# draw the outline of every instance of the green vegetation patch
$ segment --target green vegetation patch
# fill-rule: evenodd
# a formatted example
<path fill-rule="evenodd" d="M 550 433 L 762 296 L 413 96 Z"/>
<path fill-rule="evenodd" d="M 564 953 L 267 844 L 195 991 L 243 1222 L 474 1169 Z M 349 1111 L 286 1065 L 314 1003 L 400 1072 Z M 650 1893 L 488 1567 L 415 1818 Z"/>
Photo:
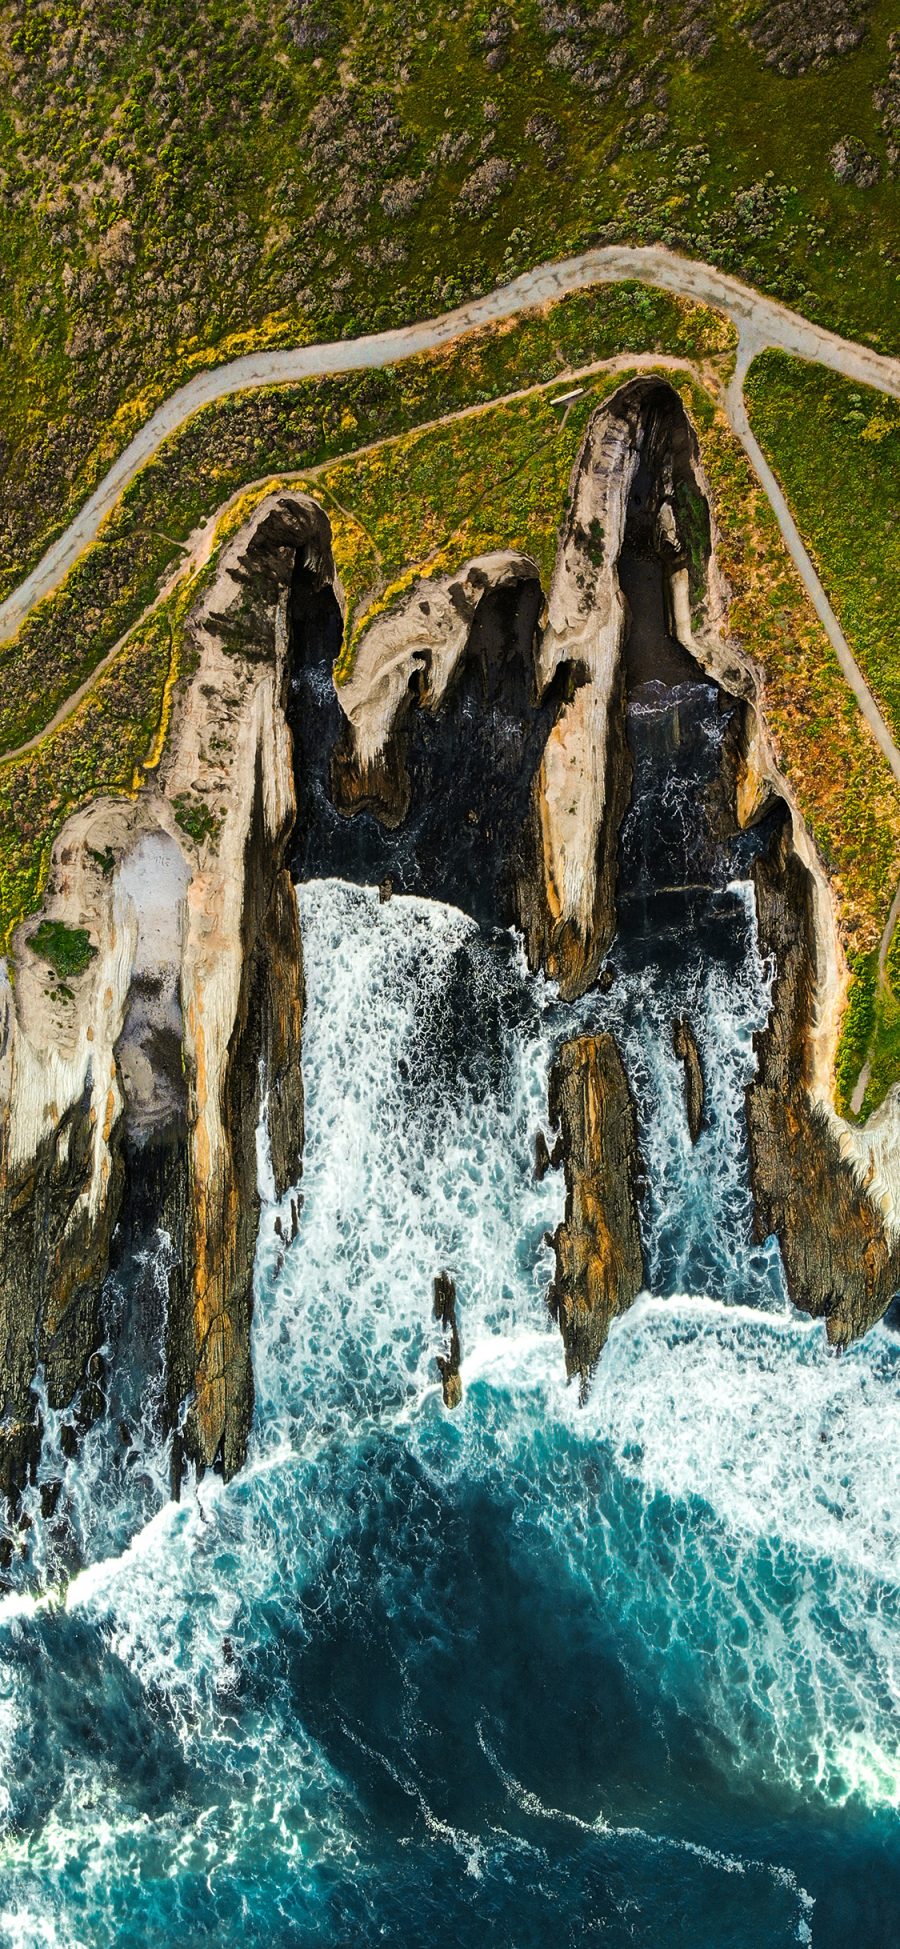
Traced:
<path fill-rule="evenodd" d="M 176 821 L 181 828 L 198 846 L 217 835 L 220 822 L 201 799 L 185 794 L 181 794 L 174 800 Z"/>
<path fill-rule="evenodd" d="M 745 388 L 752 427 L 776 474 L 850 646 L 898 741 L 900 737 L 900 402 L 843 379 L 825 369 L 776 352 L 766 352 L 753 362 Z"/>
<path fill-rule="evenodd" d="M 775 516 L 742 448 L 718 411 L 706 427 L 698 417 L 702 458 L 713 494 L 718 534 L 718 559 L 732 592 L 728 626 L 762 672 L 764 708 L 777 763 L 790 784 L 826 868 L 837 905 L 843 940 L 855 975 L 837 1059 L 837 1086 L 841 1107 L 846 1111 L 868 1048 L 878 1042 L 882 989 L 875 981 L 879 945 L 900 876 L 900 788 L 847 687 L 834 652 L 808 600 L 798 574 L 784 548 Z M 873 1069 L 865 1106 L 867 1112 L 900 1074 L 900 1046 L 882 1037 L 884 1059 Z M 690 411 L 697 388 L 676 376 Z"/>
<path fill-rule="evenodd" d="M 755 359 L 745 387 L 752 427 L 775 471 L 847 640 L 896 738 L 900 741 L 900 402 L 816 366 L 774 351 Z M 845 1114 L 864 1063 L 870 1068 L 861 1114 L 866 1116 L 900 1075 L 900 970 L 896 935 L 882 970 L 873 952 L 856 960 L 838 1056 L 838 1099 Z M 873 859 L 884 872 L 884 906 L 889 907 L 897 877 L 873 843 Z M 860 847 L 873 842 L 865 820 L 865 795 L 858 794 Z M 836 758 L 822 753 L 822 762 L 832 776 Z"/>
<path fill-rule="evenodd" d="M 97 953 L 86 929 L 70 927 L 62 922 L 44 918 L 30 937 L 28 944 L 33 953 L 48 963 L 60 978 L 76 977 L 83 973 Z"/>
<path fill-rule="evenodd" d="M 849 1117 L 851 1113 L 851 1100 L 871 1047 L 876 1023 L 876 993 L 878 985 L 878 954 L 876 950 L 867 955 L 856 957 L 851 970 L 851 979 L 835 1064 L 836 1106 L 840 1114 Z M 894 1074 L 900 1073 L 900 1064 Z"/>
<path fill-rule="evenodd" d="M 900 1077 L 900 930 L 895 928 L 884 963 L 875 986 L 875 1004 L 871 1038 L 868 1048 L 869 1075 L 861 1110 L 863 1118 L 882 1101 L 887 1091 Z"/>
<path fill-rule="evenodd" d="M 825 864 L 838 904 L 844 941 L 851 958 L 877 949 L 900 875 L 900 787 L 864 721 L 828 639 L 809 602 L 799 576 L 784 547 L 775 516 L 743 450 L 719 411 L 708 428 L 700 427 L 701 454 L 714 497 L 720 565 L 732 591 L 729 628 L 762 671 L 764 705 L 778 763 L 790 783 Z M 689 407 L 695 389 L 676 377 Z"/>
<path fill-rule="evenodd" d="M 853 1116 L 850 1105 L 857 1082 L 865 1068 L 864 1087 L 858 1116 L 864 1120 L 881 1102 L 892 1085 L 900 1079 L 900 930 L 895 929 L 884 961 L 875 953 L 858 961 L 854 967 L 837 1060 L 837 1107 L 846 1115 Z"/>

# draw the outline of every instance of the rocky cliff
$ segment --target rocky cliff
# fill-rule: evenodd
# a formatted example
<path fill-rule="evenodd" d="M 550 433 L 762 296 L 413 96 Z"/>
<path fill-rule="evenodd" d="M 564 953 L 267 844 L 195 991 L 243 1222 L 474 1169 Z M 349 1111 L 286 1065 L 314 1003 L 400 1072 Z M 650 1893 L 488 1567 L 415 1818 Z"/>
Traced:
<path fill-rule="evenodd" d="M 340 601 L 325 514 L 302 493 L 270 495 L 227 549 L 186 624 L 186 655 L 162 766 L 136 799 L 99 800 L 69 821 L 56 844 L 40 922 L 79 951 L 55 974 L 32 920 L 17 931 L 0 1000 L 0 1489 L 11 1501 L 35 1468 L 41 1441 L 41 1398 L 65 1415 L 64 1445 L 105 1409 L 105 1280 L 122 1251 L 168 1237 L 157 1325 L 164 1352 L 159 1422 L 172 1441 L 174 1484 L 185 1467 L 240 1467 L 252 1414 L 252 1273 L 258 1224 L 257 1127 L 265 1106 L 271 1173 L 279 1196 L 297 1179 L 302 1147 L 302 967 L 296 907 L 286 862 L 297 810 L 286 704 L 290 639 L 302 609 L 301 585 Z M 791 1293 L 843 1343 L 880 1316 L 900 1279 L 900 1138 L 892 1103 L 860 1133 L 840 1124 L 830 1104 L 831 1066 L 847 976 L 826 874 L 769 751 L 760 682 L 749 655 L 728 639 L 708 495 L 686 413 L 672 389 L 652 375 L 627 383 L 594 414 L 574 474 L 547 601 L 533 560 L 509 551 L 469 561 L 453 576 L 420 582 L 363 636 L 351 680 L 338 692 L 313 669 L 307 697 L 327 696 L 328 747 L 317 759 L 328 786 L 323 830 L 333 836 L 368 823 L 396 849 L 365 842 L 365 876 L 471 904 L 480 919 L 519 922 L 532 968 L 544 967 L 568 1000 L 592 985 L 615 932 L 619 834 L 632 787 L 624 700 L 627 609 L 617 569 L 635 505 L 662 571 L 669 632 L 740 703 L 716 788 L 742 828 L 767 818 L 776 837 L 755 868 L 761 946 L 776 966 L 770 1021 L 757 1040 L 758 1072 L 746 1099 L 758 1233 L 779 1236 Z M 631 1303 L 643 1279 L 635 1199 L 637 1160 L 634 1114 L 617 1050 L 607 1035 L 566 1042 L 551 1083 L 568 1191 L 553 1291 L 570 1371 L 587 1380 L 616 1313 Z M 692 1137 L 703 1124 L 703 1079 L 689 1026 L 675 1026 Z M 456 1399 L 459 1350 L 447 1295 L 445 1392 Z M 420 886 L 443 853 L 456 856 L 452 874 Z"/>
<path fill-rule="evenodd" d="M 900 1285 L 900 1244 L 885 1222 L 885 1214 L 868 1194 L 875 1174 L 870 1168 L 867 1182 L 850 1147 L 841 1143 L 842 1125 L 816 1097 L 814 1059 L 810 1030 L 817 1011 L 819 945 L 815 922 L 812 873 L 793 848 L 790 820 L 785 817 L 770 848 L 754 867 L 760 946 L 775 968 L 770 1019 L 755 1041 L 758 1071 L 747 1092 L 747 1118 L 758 1237 L 776 1234 L 781 1247 L 788 1289 L 795 1304 L 825 1321 L 829 1339 L 841 1346 L 866 1331 L 883 1313 Z"/>
<path fill-rule="evenodd" d="M 761 945 L 778 966 L 770 1022 L 757 1041 L 759 1074 L 748 1095 L 752 1175 L 759 1235 L 778 1234 L 793 1298 L 827 1319 L 832 1337 L 842 1340 L 864 1329 L 886 1306 L 899 1276 L 893 1240 L 900 1230 L 900 1146 L 897 1117 L 889 1103 L 862 1133 L 840 1123 L 832 1108 L 832 1064 L 848 977 L 828 877 L 769 747 L 762 680 L 749 645 L 738 645 L 727 635 L 728 596 L 717 567 L 714 511 L 687 413 L 671 386 L 652 374 L 625 383 L 593 416 L 573 473 L 555 566 L 535 644 L 535 698 L 556 695 L 512 860 L 511 914 L 523 931 L 530 965 L 557 977 L 563 998 L 574 998 L 592 985 L 615 933 L 619 835 L 631 792 L 631 761 L 625 733 L 625 648 L 630 619 L 618 572 L 627 533 L 662 565 L 667 628 L 676 641 L 734 702 L 708 812 L 711 831 L 747 830 L 783 810 L 778 844 L 755 868 Z M 405 738 L 419 708 L 439 717 L 465 652 L 484 591 L 535 573 L 521 557 L 499 556 L 466 565 L 457 577 L 421 585 L 364 636 L 352 681 L 340 698 L 346 720 L 336 763 L 336 796 L 346 812 L 363 806 L 400 828 L 409 809 Z M 689 1024 L 674 1025 L 691 1137 L 698 1139 L 704 1116 L 704 1081 Z"/>
<path fill-rule="evenodd" d="M 697 1043 L 690 1022 L 684 1016 L 673 1023 L 673 1049 L 682 1064 L 684 1072 L 685 1103 L 689 1132 L 692 1143 L 696 1144 L 703 1128 L 705 1105 L 705 1083 Z"/>
<path fill-rule="evenodd" d="M 232 1472 L 243 1460 L 252 1407 L 249 1333 L 258 1213 L 256 1131 L 264 1099 L 274 1188 L 280 1196 L 297 1177 L 304 1133 L 300 1051 L 303 987 L 296 904 L 283 859 L 295 819 L 290 744 L 285 718 L 288 588 L 298 554 L 322 579 L 333 577 L 327 522 L 302 495 L 267 501 L 221 557 L 216 578 L 187 620 L 185 675 L 176 689 L 170 737 L 158 776 L 133 800 L 100 800 L 68 822 L 55 847 L 42 913 L 61 941 L 88 940 L 79 970 L 59 980 L 35 943 L 35 920 L 17 930 L 0 1001 L 3 1011 L 0 1134 L 0 1488 L 11 1499 L 33 1469 L 41 1445 L 40 1392 L 76 1426 L 103 1412 L 104 1283 L 122 1235 L 171 1238 L 159 1329 L 166 1346 L 161 1416 L 174 1441 L 176 1483 L 185 1462 Z"/>
<path fill-rule="evenodd" d="M 553 575 L 534 640 L 520 651 L 530 702 L 517 708 L 518 764 L 529 788 L 513 833 L 501 836 L 496 817 L 487 823 L 487 845 L 507 847 L 507 909 L 495 916 L 521 927 L 530 964 L 557 979 L 564 998 L 575 998 L 591 985 L 615 934 L 618 836 L 630 796 L 631 768 L 625 729 L 623 649 L 628 613 L 617 574 L 634 475 L 650 454 L 652 479 L 648 517 L 665 555 L 667 599 L 675 627 L 690 617 L 690 556 L 679 511 L 685 488 L 695 489 L 696 445 L 677 395 L 653 376 L 625 383 L 593 416 L 572 474 Z M 536 584 L 538 569 L 528 557 L 507 550 L 465 562 L 454 575 L 421 580 L 388 612 L 376 618 L 360 639 L 351 678 L 340 688 L 341 730 L 335 742 L 331 779 L 334 802 L 343 813 L 371 812 L 386 828 L 399 829 L 413 817 L 408 752 L 425 717 L 457 740 L 455 764 L 464 771 L 469 719 L 450 723 L 450 709 L 487 606 L 500 592 Z M 533 762 L 528 747 L 528 717 L 541 739 Z M 483 669 L 483 706 L 487 706 L 491 679 Z M 507 790 L 503 817 L 510 818 L 512 796 Z"/>

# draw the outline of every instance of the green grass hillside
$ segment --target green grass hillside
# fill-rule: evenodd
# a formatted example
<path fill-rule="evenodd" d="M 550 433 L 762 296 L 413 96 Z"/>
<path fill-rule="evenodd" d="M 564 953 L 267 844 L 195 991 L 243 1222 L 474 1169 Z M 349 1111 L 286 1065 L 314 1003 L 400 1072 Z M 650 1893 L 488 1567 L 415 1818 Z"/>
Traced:
<path fill-rule="evenodd" d="M 889 49 L 896 0 L 833 0 L 812 10 L 791 0 L 523 0 L 514 9 L 485 0 L 419 5 L 380 0 L 122 0 L 11 0 L 0 21 L 0 586 L 11 588 L 154 402 L 188 371 L 251 345 L 341 334 L 437 311 L 532 264 L 602 240 L 662 241 L 726 267 L 820 318 L 889 348 L 900 342 L 900 231 L 893 174 L 900 121 L 900 56 Z"/>

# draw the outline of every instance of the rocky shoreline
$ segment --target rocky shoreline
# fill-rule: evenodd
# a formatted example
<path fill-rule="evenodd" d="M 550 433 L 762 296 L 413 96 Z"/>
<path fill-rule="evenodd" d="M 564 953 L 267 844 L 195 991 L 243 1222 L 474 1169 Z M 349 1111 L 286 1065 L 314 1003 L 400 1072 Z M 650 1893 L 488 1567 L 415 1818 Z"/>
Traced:
<path fill-rule="evenodd" d="M 38 1381 L 54 1411 L 73 1409 L 81 1426 L 102 1412 L 105 1332 L 101 1297 L 119 1237 L 168 1233 L 171 1244 L 157 1328 L 166 1348 L 161 1437 L 173 1435 L 175 1485 L 185 1463 L 235 1472 L 244 1459 L 253 1399 L 249 1338 L 252 1275 L 259 1211 L 255 1138 L 264 1088 L 275 1191 L 283 1194 L 299 1175 L 304 1133 L 300 1050 L 304 985 L 296 904 L 284 861 L 295 821 L 290 742 L 285 721 L 287 593 L 298 549 L 324 578 L 333 574 L 327 526 L 318 509 L 299 496 L 266 502 L 223 555 L 215 581 L 187 620 L 187 675 L 176 692 L 170 738 L 158 776 L 135 800 L 100 800 L 68 822 L 54 850 L 42 915 L 66 938 L 84 929 L 92 947 L 84 968 L 60 982 L 32 947 L 33 921 L 18 929 L 4 986 L 0 1134 L 0 1490 L 11 1503 L 34 1470 L 42 1441 Z"/>
<path fill-rule="evenodd" d="M 564 1003 L 592 988 L 616 934 L 621 831 L 633 789 L 624 700 L 629 609 L 617 571 L 629 520 L 662 566 L 669 635 L 730 702 L 713 815 L 732 832 L 761 830 L 753 869 L 761 951 L 776 967 L 770 1020 L 756 1039 L 757 1071 L 746 1098 L 757 1234 L 779 1238 L 791 1297 L 843 1344 L 882 1315 L 900 1281 L 897 1119 L 891 1101 L 864 1131 L 850 1131 L 831 1108 L 831 1067 L 847 975 L 827 878 L 769 753 L 759 681 L 749 656 L 726 637 L 711 504 L 686 410 L 671 385 L 650 375 L 627 383 L 595 413 L 576 466 L 545 610 L 535 562 L 509 551 L 467 562 L 455 575 L 421 580 L 363 636 L 351 680 L 335 693 L 327 664 L 311 668 L 307 696 L 325 698 L 319 749 L 292 737 L 290 696 L 304 649 L 302 589 L 342 605 L 325 512 L 303 493 L 272 494 L 230 544 L 186 623 L 187 673 L 176 690 L 170 738 L 155 780 L 133 800 L 100 800 L 68 822 L 56 845 L 41 920 L 90 940 L 87 964 L 60 982 L 33 949 L 34 920 L 18 930 L 0 1000 L 0 1492 L 11 1506 L 36 1469 L 41 1443 L 40 1391 L 67 1419 L 68 1440 L 105 1410 L 104 1282 L 124 1250 L 164 1233 L 171 1242 L 157 1324 L 164 1351 L 159 1437 L 172 1439 L 175 1492 L 186 1468 L 237 1471 L 245 1456 L 254 1398 L 249 1326 L 259 1209 L 257 1127 L 264 1108 L 272 1181 L 280 1198 L 301 1173 L 303 960 L 291 874 L 300 790 L 305 819 L 330 835 L 318 869 L 361 872 L 384 887 L 457 899 L 486 923 L 519 927 L 530 966 L 556 980 Z M 555 1061 L 549 1098 L 557 1148 L 539 1144 L 538 1165 L 564 1164 L 567 1194 L 550 1302 L 563 1330 L 567 1371 L 585 1387 L 613 1322 L 642 1287 L 635 1110 L 614 1040 L 605 1034 L 567 1039 Z M 706 1085 L 690 1022 L 672 1023 L 692 1142 L 702 1137 Z M 434 1308 L 446 1340 L 439 1371 L 448 1408 L 460 1400 L 460 1351 L 452 1282 L 437 1283 Z"/>

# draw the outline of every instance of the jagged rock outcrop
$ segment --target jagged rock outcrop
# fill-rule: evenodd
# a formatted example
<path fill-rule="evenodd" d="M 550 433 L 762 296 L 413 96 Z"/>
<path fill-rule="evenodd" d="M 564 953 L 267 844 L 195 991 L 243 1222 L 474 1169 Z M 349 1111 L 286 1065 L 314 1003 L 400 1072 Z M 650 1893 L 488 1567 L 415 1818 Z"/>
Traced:
<path fill-rule="evenodd" d="M 446 1272 L 442 1272 L 434 1279 L 433 1302 L 433 1316 L 441 1327 L 445 1350 L 437 1355 L 437 1364 L 441 1380 L 444 1405 L 451 1410 L 458 1406 L 462 1401 L 461 1362 L 461 1346 L 457 1317 L 455 1284 Z"/>
<path fill-rule="evenodd" d="M 546 688 L 567 668 L 578 680 L 548 736 L 533 794 L 530 837 L 519 885 L 519 914 L 530 965 L 557 977 L 564 998 L 576 997 L 593 984 L 616 931 L 616 886 L 620 829 L 632 794 L 632 762 L 626 737 L 624 651 L 628 614 L 618 574 L 632 487 L 643 461 L 651 482 L 645 517 L 663 567 L 666 609 L 672 634 L 690 648 L 692 577 L 698 583 L 703 573 L 700 539 L 685 532 L 685 509 L 707 509 L 695 436 L 674 390 L 652 376 L 627 382 L 593 416 L 571 479 L 568 505 L 548 600 L 548 619 L 541 646 L 540 682 Z"/>
<path fill-rule="evenodd" d="M 815 1095 L 815 1065 L 811 1028 L 815 1021 L 821 985 L 812 875 L 795 849 L 787 816 L 770 850 L 754 868 L 761 950 L 772 958 L 775 970 L 771 1010 L 766 1028 L 754 1038 L 758 1072 L 747 1090 L 747 1116 L 758 1238 L 774 1233 L 781 1247 L 789 1293 L 795 1304 L 825 1321 L 829 1339 L 840 1346 L 863 1333 L 882 1316 L 900 1284 L 900 1242 L 887 1231 L 884 1214 L 868 1194 L 874 1178 L 874 1165 L 864 1174 L 850 1147 L 843 1144 L 841 1123 Z"/>
<path fill-rule="evenodd" d="M 389 828 L 401 824 L 409 809 L 410 783 L 407 768 L 407 719 L 412 708 L 435 714 L 449 693 L 466 650 L 478 609 L 484 594 L 538 580 L 538 568 L 530 557 L 511 551 L 499 551 L 470 560 L 454 575 L 419 580 L 399 603 L 375 619 L 361 638 L 350 678 L 341 686 L 340 699 L 345 725 L 332 759 L 332 788 L 336 805 L 346 814 L 368 808 Z"/>
<path fill-rule="evenodd" d="M 690 632 L 692 536 L 683 533 L 687 505 L 705 507 L 694 436 L 677 395 L 654 376 L 626 382 L 593 416 L 572 475 L 559 548 L 537 647 L 524 651 L 533 697 L 529 711 L 507 714 L 521 742 L 520 776 L 528 733 L 543 713 L 541 736 L 515 842 L 510 848 L 508 913 L 524 934 L 529 964 L 558 979 L 563 997 L 573 998 L 592 985 L 615 932 L 618 837 L 631 792 L 631 764 L 625 730 L 623 646 L 627 616 L 617 571 L 634 473 L 650 450 L 654 483 L 651 515 L 664 559 L 668 608 L 674 629 Z M 458 683 L 487 600 L 537 581 L 537 566 L 526 555 L 501 551 L 468 562 L 454 575 L 419 581 L 394 608 L 376 618 L 360 639 L 352 674 L 338 694 L 343 723 L 334 748 L 331 775 L 333 801 L 343 813 L 373 812 L 385 828 L 400 829 L 410 816 L 409 749 L 420 717 L 439 718 Z M 484 832 L 496 847 L 497 826 L 488 818 Z"/>
<path fill-rule="evenodd" d="M 794 75 L 820 69 L 859 46 L 866 34 L 872 0 L 816 0 L 813 6 L 806 0 L 763 0 L 741 17 L 743 31 L 768 65 L 785 75 Z"/>
<path fill-rule="evenodd" d="M 104 1340 L 102 1291 L 126 1199 L 139 1202 L 144 1223 L 173 1237 L 165 1318 L 165 1419 L 176 1436 L 175 1481 L 185 1460 L 234 1472 L 243 1459 L 253 1402 L 249 1338 L 252 1272 L 258 1221 L 256 1141 L 261 1089 L 265 1089 L 272 1174 L 280 1196 L 298 1176 L 304 1131 L 300 1047 L 303 998 L 299 932 L 293 891 L 282 861 L 295 817 L 290 742 L 284 714 L 288 587 L 298 551 L 322 578 L 334 578 L 327 520 L 304 495 L 272 496 L 223 553 L 214 582 L 187 621 L 187 675 L 176 688 L 170 737 L 158 776 L 134 801 L 100 799 L 68 822 L 54 849 L 43 914 L 66 929 L 85 929 L 95 950 L 81 972 L 58 982 L 28 944 L 35 924 L 25 923 L 13 941 L 11 981 L 4 983 L 0 1099 L 0 1490 L 12 1498 L 35 1465 L 41 1435 L 34 1379 L 40 1364 L 51 1404 L 90 1418 L 103 1409 L 97 1359 Z"/>
<path fill-rule="evenodd" d="M 705 1084 L 696 1040 L 689 1022 L 685 1016 L 673 1022 L 673 1049 L 684 1068 L 685 1104 L 689 1131 L 692 1143 L 696 1144 L 704 1126 L 705 1095 Z"/>
<path fill-rule="evenodd" d="M 395 891 L 439 899 L 464 907 L 484 926 L 507 925 L 516 917 L 512 891 L 533 778 L 558 704 L 558 694 L 538 695 L 536 649 L 543 600 L 537 568 L 529 558 L 501 553 L 467 564 L 454 576 L 420 583 L 396 609 L 375 620 L 360 642 L 353 674 L 336 688 L 328 681 L 335 651 L 333 608 L 325 613 L 299 576 L 293 598 L 295 654 L 291 717 L 299 763 L 298 801 L 305 814 L 298 866 L 314 858 L 317 870 L 376 883 L 390 879 Z"/>
<path fill-rule="evenodd" d="M 639 1229 L 637 1187 L 640 1168 L 635 1111 L 622 1062 L 612 1035 L 581 1036 L 564 1043 L 552 1067 L 548 1111 L 558 1129 L 566 1182 L 565 1216 L 554 1237 L 556 1272 L 548 1298 L 564 1339 L 567 1374 L 580 1376 L 583 1393 L 608 1336 L 612 1320 L 631 1305 L 643 1285 L 644 1271 Z"/>

